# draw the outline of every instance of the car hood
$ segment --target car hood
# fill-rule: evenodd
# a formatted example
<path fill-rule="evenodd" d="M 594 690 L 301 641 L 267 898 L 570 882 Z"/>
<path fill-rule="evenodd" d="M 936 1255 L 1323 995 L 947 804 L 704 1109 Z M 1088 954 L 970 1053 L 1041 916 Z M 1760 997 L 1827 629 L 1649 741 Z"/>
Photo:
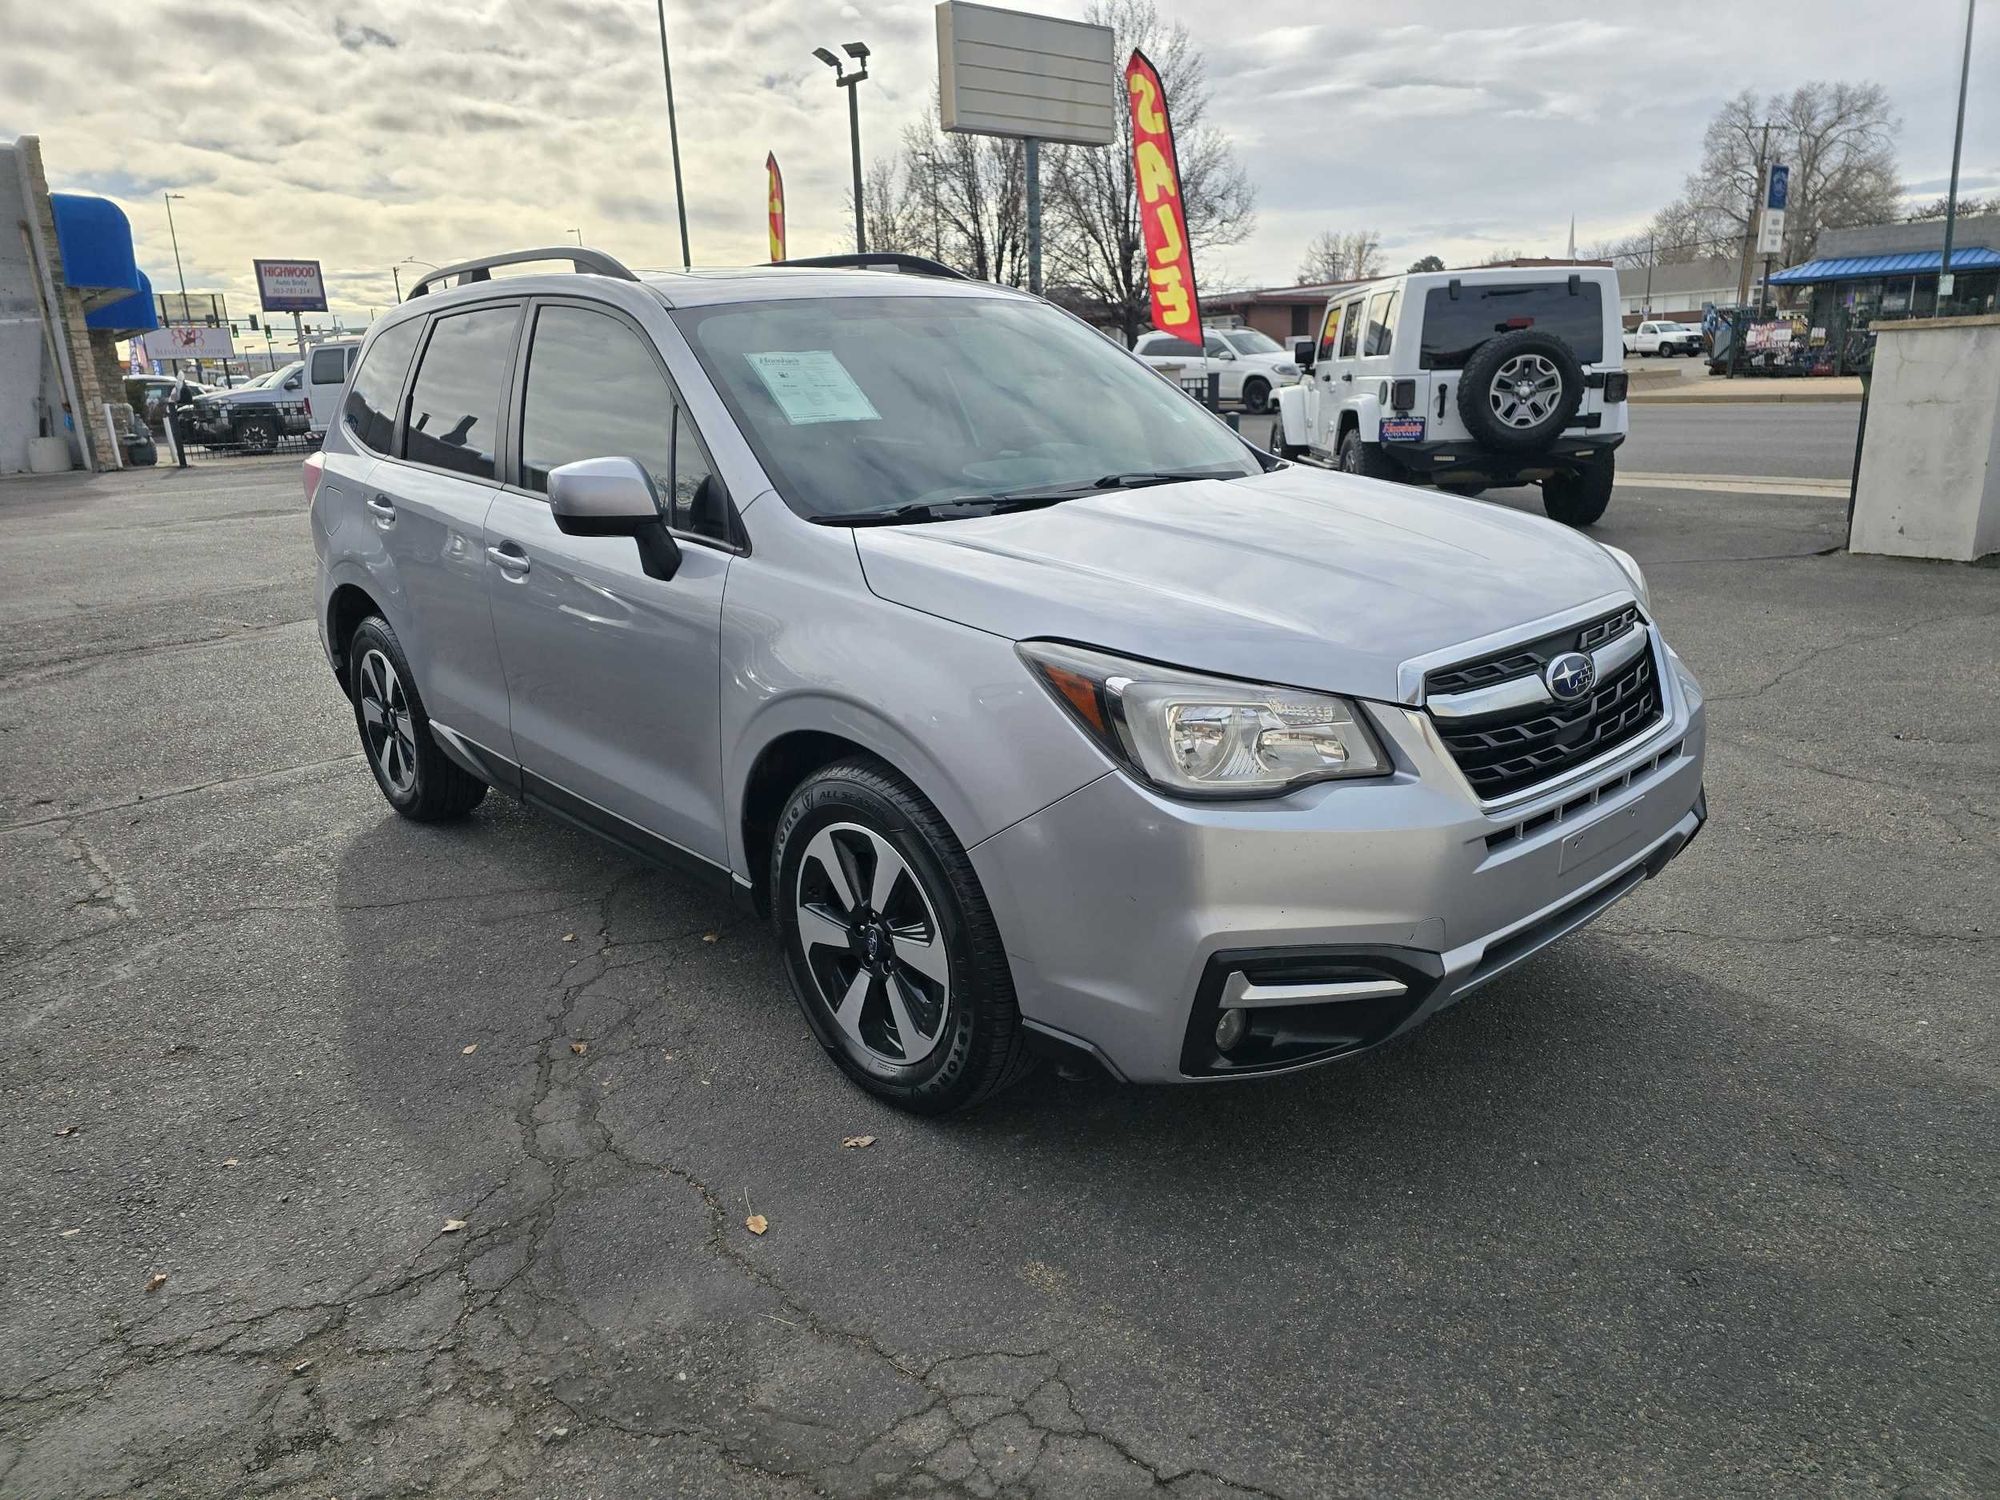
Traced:
<path fill-rule="evenodd" d="M 1032 511 L 926 524 L 854 529 L 869 588 L 887 600 L 1012 639 L 1055 638 L 1208 672 L 1397 701 L 1399 668 L 1407 660 L 1509 630 L 1608 595 L 1630 596 L 1630 582 L 1607 551 L 1568 528 L 1491 504 L 1295 466 L 1238 481 L 1199 481 L 1104 493 Z"/>

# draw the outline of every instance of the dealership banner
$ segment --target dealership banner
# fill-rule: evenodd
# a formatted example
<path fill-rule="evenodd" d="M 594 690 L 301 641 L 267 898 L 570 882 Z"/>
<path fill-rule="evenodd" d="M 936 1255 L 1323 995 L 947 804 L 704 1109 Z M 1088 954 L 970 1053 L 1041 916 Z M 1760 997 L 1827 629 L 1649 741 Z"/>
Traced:
<path fill-rule="evenodd" d="M 767 205 L 769 250 L 771 262 L 783 262 L 786 258 L 786 235 L 784 189 L 782 175 L 774 154 L 767 153 Z"/>
<path fill-rule="evenodd" d="M 171 324 L 149 331 L 134 341 L 134 357 L 138 359 L 141 348 L 146 359 L 166 361 L 181 359 L 224 359 L 236 356 L 228 326 L 208 326 L 204 324 Z"/>
<path fill-rule="evenodd" d="M 255 264 L 262 310 L 268 312 L 324 312 L 328 310 L 320 263 L 316 261 L 256 259 Z"/>
<path fill-rule="evenodd" d="M 1133 164 L 1144 237 L 1152 325 L 1156 328 L 1201 346 L 1202 337 L 1194 270 L 1167 102 L 1158 73 L 1142 52 L 1134 49 L 1126 67 L 1125 78 L 1132 123 Z"/>

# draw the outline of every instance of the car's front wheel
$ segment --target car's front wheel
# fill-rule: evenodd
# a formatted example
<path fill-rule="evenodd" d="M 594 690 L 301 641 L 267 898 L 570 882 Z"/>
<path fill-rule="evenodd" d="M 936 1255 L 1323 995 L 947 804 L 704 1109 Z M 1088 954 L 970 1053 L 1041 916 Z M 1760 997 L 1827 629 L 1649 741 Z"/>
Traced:
<path fill-rule="evenodd" d="M 378 786 L 395 811 L 418 822 L 444 821 L 468 814 L 486 795 L 487 785 L 450 760 L 438 746 L 399 640 L 385 619 L 373 615 L 357 626 L 348 648 L 348 674 L 358 731 Z"/>
<path fill-rule="evenodd" d="M 1246 408 L 1251 414 L 1264 414 L 1269 408 L 1271 387 L 1269 382 L 1259 377 L 1253 377 L 1246 381 L 1243 390 L 1243 401 Z"/>
<path fill-rule="evenodd" d="M 1031 1067 L 1004 948 L 969 859 L 945 820 L 915 789 L 880 763 L 858 758 L 823 767 L 793 792 L 773 836 L 770 899 L 792 989 L 814 1034 L 842 1069 L 863 1088 L 913 1113 L 941 1114 L 972 1105 L 1023 1076 Z"/>
<path fill-rule="evenodd" d="M 1541 482 L 1544 510 L 1549 517 L 1565 524 L 1578 527 L 1588 526 L 1600 519 L 1608 506 L 1615 478 L 1615 461 L 1609 454 L 1575 471 L 1553 473 Z"/>

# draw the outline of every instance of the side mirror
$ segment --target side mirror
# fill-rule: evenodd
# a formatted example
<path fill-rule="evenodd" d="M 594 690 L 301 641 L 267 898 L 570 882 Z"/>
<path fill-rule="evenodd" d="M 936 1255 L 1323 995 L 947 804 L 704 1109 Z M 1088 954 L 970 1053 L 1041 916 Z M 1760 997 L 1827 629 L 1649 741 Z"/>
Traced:
<path fill-rule="evenodd" d="M 300 381 L 298 377 L 294 377 L 284 382 L 284 389 L 291 391 L 299 389 L 300 385 Z"/>
<path fill-rule="evenodd" d="M 642 564 L 648 576 L 663 580 L 671 579 L 679 567 L 680 551 L 665 524 L 657 492 L 650 476 L 636 461 L 625 457 L 601 457 L 562 465 L 549 472 L 548 496 L 557 529 L 568 535 L 592 537 L 630 536 L 637 542 Z"/>
<path fill-rule="evenodd" d="M 1293 361 L 1301 370 L 1310 369 L 1314 365 L 1317 346 L 1316 340 L 1308 337 L 1299 337 L 1291 340 L 1291 350 Z"/>
<path fill-rule="evenodd" d="M 1225 346 L 1216 351 L 1209 357 L 1219 362 L 1227 362 L 1234 361 L 1237 357 L 1234 351 Z"/>

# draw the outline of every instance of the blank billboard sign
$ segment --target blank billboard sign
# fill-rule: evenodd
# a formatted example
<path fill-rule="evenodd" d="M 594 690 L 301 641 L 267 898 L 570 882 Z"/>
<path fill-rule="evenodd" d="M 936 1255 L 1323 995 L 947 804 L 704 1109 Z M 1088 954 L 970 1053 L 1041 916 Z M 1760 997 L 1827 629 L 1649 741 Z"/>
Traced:
<path fill-rule="evenodd" d="M 1122 103 L 1113 56 L 1113 34 L 1109 27 L 949 0 L 936 6 L 942 124 L 947 130 L 1096 146 L 1110 145 L 1117 137 L 1117 111 Z"/>

